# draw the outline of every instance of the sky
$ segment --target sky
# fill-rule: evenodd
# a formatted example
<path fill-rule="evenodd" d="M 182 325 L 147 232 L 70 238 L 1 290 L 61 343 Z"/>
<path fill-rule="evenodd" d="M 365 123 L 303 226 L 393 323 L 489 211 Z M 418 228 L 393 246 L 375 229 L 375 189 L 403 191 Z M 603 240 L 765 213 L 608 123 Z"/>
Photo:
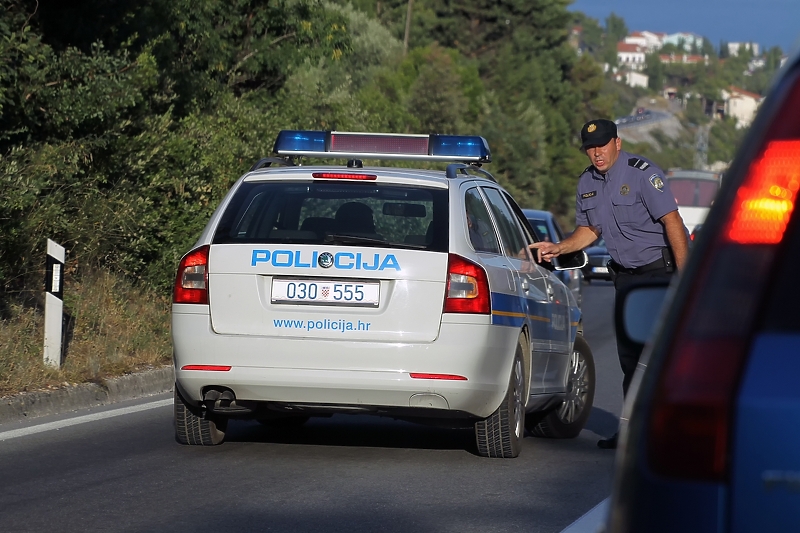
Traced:
<path fill-rule="evenodd" d="M 569 10 L 580 11 L 599 21 L 603 26 L 607 16 L 613 12 L 624 19 L 629 31 L 648 31 L 671 33 L 688 32 L 707 37 L 717 49 L 722 40 L 729 42 L 757 42 L 763 51 L 773 46 L 780 46 L 785 54 L 796 49 L 800 35 L 800 0 L 574 0 Z"/>

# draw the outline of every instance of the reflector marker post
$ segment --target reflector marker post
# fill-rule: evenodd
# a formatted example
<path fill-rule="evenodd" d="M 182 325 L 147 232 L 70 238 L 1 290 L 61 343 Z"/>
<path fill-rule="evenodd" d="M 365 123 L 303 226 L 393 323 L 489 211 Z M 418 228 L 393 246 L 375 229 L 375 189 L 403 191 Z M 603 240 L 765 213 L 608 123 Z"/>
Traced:
<path fill-rule="evenodd" d="M 44 365 L 60 369 L 62 357 L 63 305 L 63 277 L 65 258 L 65 248 L 48 238 L 47 247 L 45 285 L 44 356 Z"/>

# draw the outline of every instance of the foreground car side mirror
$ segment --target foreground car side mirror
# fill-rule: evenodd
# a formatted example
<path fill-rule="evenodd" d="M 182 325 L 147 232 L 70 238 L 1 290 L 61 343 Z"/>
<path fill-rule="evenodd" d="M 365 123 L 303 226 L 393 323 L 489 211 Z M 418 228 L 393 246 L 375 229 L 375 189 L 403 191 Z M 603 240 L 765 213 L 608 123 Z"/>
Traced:
<path fill-rule="evenodd" d="M 615 302 L 615 324 L 617 338 L 630 345 L 634 345 L 640 348 L 650 339 L 661 313 L 669 285 L 668 280 L 649 280 L 622 289 Z"/>
<path fill-rule="evenodd" d="M 583 268 L 588 262 L 588 257 L 584 250 L 562 255 L 553 259 L 552 263 L 555 269 L 560 271 L 565 270 L 573 270 Z"/>

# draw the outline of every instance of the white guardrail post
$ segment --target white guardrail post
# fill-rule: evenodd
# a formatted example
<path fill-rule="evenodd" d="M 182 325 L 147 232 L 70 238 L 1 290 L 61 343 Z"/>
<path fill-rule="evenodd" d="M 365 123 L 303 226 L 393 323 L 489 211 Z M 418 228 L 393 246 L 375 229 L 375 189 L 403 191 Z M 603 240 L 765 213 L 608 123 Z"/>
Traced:
<path fill-rule="evenodd" d="M 45 289 L 44 357 L 44 365 L 59 369 L 61 365 L 62 349 L 63 303 L 63 275 L 65 259 L 65 248 L 48 238 L 47 245 Z"/>

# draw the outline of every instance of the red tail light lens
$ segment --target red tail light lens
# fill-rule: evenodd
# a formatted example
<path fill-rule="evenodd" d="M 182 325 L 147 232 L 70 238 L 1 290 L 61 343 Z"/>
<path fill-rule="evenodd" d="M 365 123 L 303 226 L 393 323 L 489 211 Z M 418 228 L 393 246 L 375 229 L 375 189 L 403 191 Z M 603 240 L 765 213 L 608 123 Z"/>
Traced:
<path fill-rule="evenodd" d="M 209 246 L 205 245 L 186 254 L 182 259 L 179 266 L 175 283 L 173 297 L 173 303 L 203 304 L 208 304 L 208 262 Z"/>
<path fill-rule="evenodd" d="M 488 280 L 485 270 L 480 266 L 464 258 L 450 253 L 448 261 L 448 273 L 444 311 L 446 313 L 491 314 L 491 300 Z"/>
<path fill-rule="evenodd" d="M 800 140 L 778 140 L 770 141 L 760 158 L 753 163 L 746 183 L 738 190 L 734 212 L 726 227 L 724 237 L 730 241 L 742 244 L 775 244 L 781 241 L 794 207 L 795 198 L 800 185 Z"/>
<path fill-rule="evenodd" d="M 782 95 L 782 103 L 760 149 L 750 165 L 723 223 L 720 238 L 711 243 L 689 291 L 690 297 L 674 335 L 657 386 L 651 415 L 648 439 L 649 462 L 655 472 L 666 477 L 722 482 L 727 481 L 729 469 L 731 422 L 736 394 L 778 245 L 782 240 L 794 208 L 795 198 L 800 186 L 800 84 L 796 78 L 793 87 Z"/>

